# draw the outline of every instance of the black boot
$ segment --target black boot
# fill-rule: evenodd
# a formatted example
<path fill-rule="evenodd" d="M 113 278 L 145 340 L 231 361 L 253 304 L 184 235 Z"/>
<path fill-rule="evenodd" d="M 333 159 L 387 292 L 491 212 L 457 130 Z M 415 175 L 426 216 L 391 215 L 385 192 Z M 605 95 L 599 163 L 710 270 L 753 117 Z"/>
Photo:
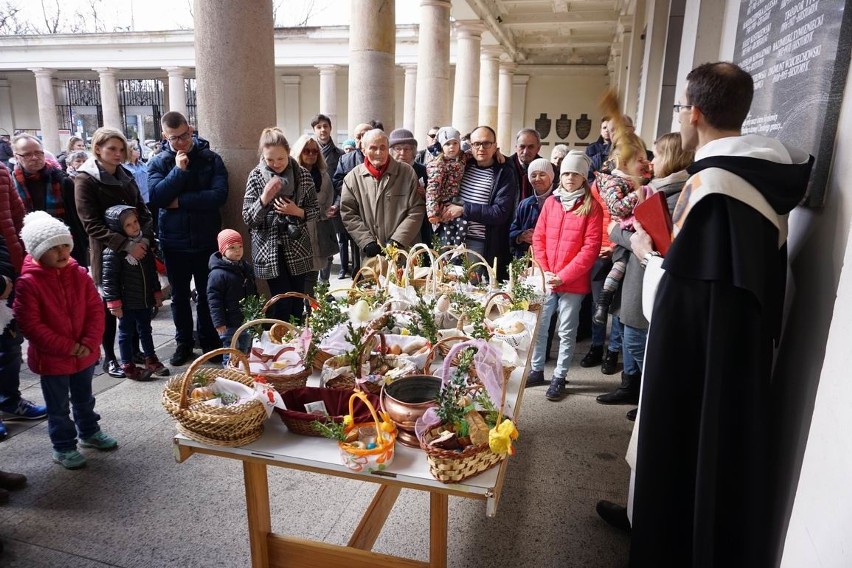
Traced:
<path fill-rule="evenodd" d="M 596 506 L 596 511 L 602 519 L 612 526 L 629 534 L 631 533 L 631 528 L 627 513 L 626 507 L 604 500 L 600 500 Z"/>
<path fill-rule="evenodd" d="M 609 311 L 615 292 L 607 290 L 602 290 L 599 296 L 592 319 L 593 323 L 597 325 L 605 326 L 606 324 Z"/>
<path fill-rule="evenodd" d="M 586 368 L 597 366 L 603 362 L 603 345 L 598 346 L 592 345 L 588 353 L 583 358 L 580 363 L 581 367 Z"/>
<path fill-rule="evenodd" d="M 610 405 L 621 404 L 630 404 L 634 405 L 638 404 L 641 379 L 641 374 L 630 374 L 622 372 L 621 386 L 613 391 L 605 394 L 599 395 L 596 399 L 598 403 Z"/>
<path fill-rule="evenodd" d="M 619 352 L 607 349 L 601 365 L 601 372 L 606 375 L 611 375 L 616 373 L 618 369 Z"/>

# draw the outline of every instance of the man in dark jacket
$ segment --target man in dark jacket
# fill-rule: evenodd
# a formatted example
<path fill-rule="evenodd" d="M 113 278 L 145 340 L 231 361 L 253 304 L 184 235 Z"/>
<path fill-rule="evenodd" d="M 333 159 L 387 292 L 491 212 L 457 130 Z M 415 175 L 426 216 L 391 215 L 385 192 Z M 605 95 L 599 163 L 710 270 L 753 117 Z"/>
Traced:
<path fill-rule="evenodd" d="M 508 277 L 508 265 L 511 259 L 508 233 L 514 214 L 518 185 L 512 160 L 499 164 L 495 157 L 497 151 L 495 131 L 487 126 L 479 126 L 471 134 L 471 147 L 474 157 L 467 164 L 460 190 L 464 205 L 447 205 L 442 216 L 444 222 L 462 216 L 468 223 L 468 230 L 465 244 L 468 248 L 482 254 L 491 264 L 496 257 L 498 267 L 497 276 L 501 279 Z"/>
<path fill-rule="evenodd" d="M 356 126 L 354 133 L 356 144 L 355 151 L 343 155 L 340 159 L 332 179 L 334 190 L 334 201 L 333 206 L 337 214 L 336 220 L 341 220 L 339 215 L 343 181 L 347 174 L 357 166 L 364 162 L 364 156 L 362 148 L 362 138 L 365 133 L 372 129 L 371 123 L 363 123 Z M 353 277 L 360 268 L 360 251 L 350 236 L 342 222 L 335 222 L 335 227 L 338 236 L 341 267 L 339 278 L 345 278 L 349 269 L 349 247 L 352 242 L 352 268 L 350 273 Z"/>
<path fill-rule="evenodd" d="M 427 182 L 427 171 L 425 166 L 415 161 L 415 157 L 417 153 L 417 142 L 413 135 L 408 129 L 396 129 L 390 133 L 388 142 L 391 156 L 396 161 L 410 165 L 414 170 L 418 180 L 417 192 L 425 199 L 425 189 Z M 420 242 L 431 247 L 433 233 L 431 223 L 424 217 L 420 233 Z"/>
<path fill-rule="evenodd" d="M 314 132 L 314 137 L 317 141 L 327 166 L 328 171 L 334 173 L 336 170 L 340 157 L 345 154 L 343 150 L 337 146 L 333 139 L 331 119 L 327 116 L 323 114 L 317 114 L 311 122 L 311 126 Z"/>
<path fill-rule="evenodd" d="M 515 197 L 516 203 L 528 197 L 534 193 L 532 186 L 528 178 L 528 167 L 534 160 L 543 157 L 539 155 L 541 148 L 541 136 L 535 129 L 525 128 L 516 133 L 516 153 L 509 157 L 508 162 L 512 164 L 514 168 L 517 187 L 517 193 Z M 553 176 L 557 177 L 556 171 Z"/>
<path fill-rule="evenodd" d="M 193 355 L 193 322 L 190 295 L 190 281 L 194 279 L 197 295 L 197 329 L 200 345 L 205 352 L 218 348 L 220 341 L 212 323 L 206 297 L 209 257 L 217 248 L 217 235 L 221 228 L 220 208 L 226 203 L 228 192 L 228 175 L 221 157 L 210 149 L 208 141 L 193 135 L 193 129 L 182 114 L 170 111 L 163 116 L 161 122 L 165 139 L 162 151 L 149 162 L 149 197 L 152 204 L 159 209 L 159 236 L 172 295 L 172 313 L 175 326 L 177 347 L 169 363 L 176 366 L 185 364 Z"/>
<path fill-rule="evenodd" d="M 631 239 L 633 251 L 645 268 L 643 290 L 656 290 L 648 335 L 639 415 L 633 499 L 631 566 L 776 566 L 780 560 L 772 520 L 782 516 L 777 495 L 785 472 L 779 467 L 776 452 L 780 415 L 773 406 L 780 383 L 772 378 L 773 350 L 780 337 L 787 268 L 786 217 L 805 195 L 813 158 L 774 139 L 740 133 L 754 94 L 752 77 L 731 62 L 703 64 L 689 73 L 686 87 L 674 107 L 680 123 L 684 149 L 696 149 L 695 160 L 674 212 L 674 239 L 663 262 L 645 231 L 638 230 Z"/>

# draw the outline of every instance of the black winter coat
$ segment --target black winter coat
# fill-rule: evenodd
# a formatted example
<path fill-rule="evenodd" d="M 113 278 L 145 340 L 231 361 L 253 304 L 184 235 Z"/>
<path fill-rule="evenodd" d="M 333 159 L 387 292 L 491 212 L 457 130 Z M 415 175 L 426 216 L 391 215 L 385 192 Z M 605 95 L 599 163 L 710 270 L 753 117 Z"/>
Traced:
<path fill-rule="evenodd" d="M 244 321 L 240 300 L 248 296 L 256 294 L 255 277 L 253 268 L 244 260 L 235 263 L 223 258 L 220 252 L 216 252 L 211 255 L 209 262 L 209 273 L 207 285 L 207 300 L 214 327 L 224 326 L 233 328 L 242 325 Z"/>
<path fill-rule="evenodd" d="M 150 309 L 156 305 L 156 297 L 160 295 L 161 289 L 155 266 L 154 255 L 150 252 L 134 265 L 126 261 L 127 254 L 125 251 L 115 252 L 105 247 L 102 257 L 102 282 L 103 296 L 109 307 L 121 307 L 125 309 Z M 117 218 L 106 216 L 107 227 L 116 232 L 121 232 L 120 224 Z"/>

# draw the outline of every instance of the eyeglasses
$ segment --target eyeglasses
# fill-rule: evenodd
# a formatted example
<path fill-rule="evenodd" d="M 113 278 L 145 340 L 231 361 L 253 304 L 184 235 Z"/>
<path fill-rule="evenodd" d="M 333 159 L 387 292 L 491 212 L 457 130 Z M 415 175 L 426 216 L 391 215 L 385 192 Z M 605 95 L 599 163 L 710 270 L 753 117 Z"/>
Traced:
<path fill-rule="evenodd" d="M 435 138 L 437 135 L 437 133 L 429 133 L 426 135 L 430 138 Z"/>
<path fill-rule="evenodd" d="M 687 110 L 691 109 L 695 106 L 694 105 L 682 104 L 675 104 L 674 103 L 673 108 L 674 113 L 679 113 L 683 110 Z"/>
<path fill-rule="evenodd" d="M 187 131 L 180 135 L 167 136 L 167 140 L 170 142 L 183 141 L 188 141 L 191 137 L 191 133 L 188 129 Z"/>
<path fill-rule="evenodd" d="M 485 141 L 481 142 L 472 142 L 471 145 L 474 149 L 490 149 L 494 144 L 494 142 L 490 141 Z"/>
<path fill-rule="evenodd" d="M 319 151 L 317 149 L 311 148 L 306 148 L 302 150 L 302 154 L 315 155 L 317 155 Z"/>
<path fill-rule="evenodd" d="M 43 158 L 45 156 L 45 152 L 41 151 L 33 151 L 25 154 L 15 153 L 16 156 L 23 159 Z"/>

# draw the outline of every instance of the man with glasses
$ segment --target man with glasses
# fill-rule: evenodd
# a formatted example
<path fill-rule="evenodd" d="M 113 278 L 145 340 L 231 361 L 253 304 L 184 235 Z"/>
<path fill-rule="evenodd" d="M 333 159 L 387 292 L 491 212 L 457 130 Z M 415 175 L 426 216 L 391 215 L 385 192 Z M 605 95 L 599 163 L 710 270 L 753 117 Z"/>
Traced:
<path fill-rule="evenodd" d="M 786 472 L 777 456 L 779 421 L 788 418 L 776 408 L 781 381 L 772 375 L 774 349 L 780 339 L 787 267 L 787 215 L 804 197 L 814 158 L 778 140 L 756 135 L 742 135 L 741 130 L 753 97 L 753 77 L 731 62 L 706 63 L 691 71 L 675 108 L 684 149 L 696 151 L 689 177 L 674 210 L 673 241 L 663 261 L 646 232 L 638 227 L 631 239 L 632 250 L 644 268 L 643 290 L 654 298 L 650 315 L 640 407 L 634 435 L 636 446 L 633 489 L 631 566 L 774 566 L 778 564 L 777 520 L 783 517 Z"/>
<path fill-rule="evenodd" d="M 541 148 L 541 136 L 536 130 L 529 128 L 524 128 L 517 133 L 516 140 L 516 153 L 510 156 L 509 160 L 515 169 L 516 178 L 518 183 L 516 203 L 532 195 L 534 191 L 528 177 L 528 168 L 532 161 L 542 157 L 538 154 Z M 557 172 L 554 172 L 554 176 L 558 177 Z"/>
<path fill-rule="evenodd" d="M 415 160 L 418 163 L 424 166 L 428 165 L 431 161 L 441 153 L 441 146 L 437 142 L 437 134 L 440 129 L 440 126 L 432 126 L 427 133 L 427 141 L 426 148 L 417 153 Z"/>
<path fill-rule="evenodd" d="M 498 278 L 503 279 L 508 278 L 508 265 L 511 260 L 509 230 L 514 214 L 518 185 L 512 159 L 501 163 L 497 159 L 496 133 L 489 126 L 479 126 L 471 132 L 471 149 L 473 156 L 467 163 L 460 190 L 464 205 L 446 205 L 442 217 L 443 223 L 462 216 L 468 223 L 467 234 L 465 243 L 468 248 L 481 254 L 491 263 L 497 258 Z"/>
<path fill-rule="evenodd" d="M 194 345 L 190 282 L 194 280 L 197 296 L 197 335 L 202 351 L 207 352 L 220 347 L 221 342 L 212 322 L 206 297 L 208 264 L 211 254 L 218 250 L 217 236 L 222 227 L 220 208 L 226 203 L 228 194 L 228 174 L 221 157 L 211 150 L 207 141 L 197 136 L 182 114 L 174 111 L 165 114 L 161 120 L 164 139 L 162 151 L 150 161 L 148 170 L 149 201 L 159 209 L 158 234 L 172 295 L 172 314 L 175 326 L 176 351 L 169 361 L 172 366 L 185 365 L 193 356 Z"/>

